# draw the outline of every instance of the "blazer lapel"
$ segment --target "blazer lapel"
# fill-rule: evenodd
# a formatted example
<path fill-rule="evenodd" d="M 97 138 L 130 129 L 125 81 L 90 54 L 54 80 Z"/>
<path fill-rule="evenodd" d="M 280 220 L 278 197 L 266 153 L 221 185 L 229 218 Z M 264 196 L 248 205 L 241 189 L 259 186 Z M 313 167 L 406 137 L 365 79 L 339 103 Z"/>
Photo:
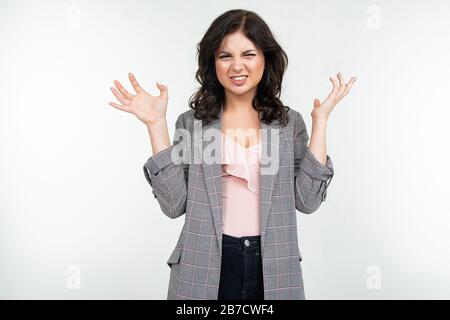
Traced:
<path fill-rule="evenodd" d="M 286 141 L 283 128 L 279 125 L 273 124 L 267 124 L 261 121 L 261 129 L 263 129 L 262 140 L 261 162 L 260 179 L 260 203 L 261 245 L 264 246 L 265 242 L 265 233 L 269 211 L 271 206 L 272 192 L 273 191 L 275 178 L 278 173 L 278 171 L 283 143 Z"/>
<path fill-rule="evenodd" d="M 219 244 L 220 257 L 222 253 L 222 227 L 221 216 L 223 204 L 222 199 L 222 166 L 221 162 L 214 162 L 211 164 L 207 163 L 203 158 L 203 150 L 212 142 L 209 137 L 205 137 L 205 134 L 208 130 L 215 129 L 221 132 L 221 120 L 223 111 L 223 107 L 219 113 L 219 118 L 204 126 L 202 125 L 202 150 L 201 148 L 202 156 L 202 164 L 209 201 L 211 205 L 214 226 Z M 218 148 L 219 149 L 215 151 L 219 153 L 218 157 L 222 158 L 222 139 L 219 139 Z"/>
<path fill-rule="evenodd" d="M 221 256 L 222 253 L 222 221 L 221 219 L 223 207 L 222 190 L 222 161 L 214 163 L 207 163 L 202 159 L 202 164 L 208 196 L 211 205 L 214 227 L 216 233 Z M 274 124 L 267 124 L 261 121 L 259 129 L 263 129 L 262 135 L 261 166 L 261 173 L 265 173 L 262 167 L 273 167 L 278 168 L 279 164 L 279 158 L 281 151 L 281 147 L 285 140 L 282 126 Z M 261 174 L 260 179 L 260 211 L 261 239 L 263 244 L 269 209 L 270 211 L 271 200 L 275 177 L 278 171 L 277 169 L 273 174 Z M 205 133 L 210 129 L 216 129 L 221 134 L 221 129 L 223 110 L 223 106 L 219 114 L 219 118 L 206 125 L 202 125 L 202 148 L 201 153 L 212 142 L 210 137 L 205 137 Z M 222 138 L 217 142 L 218 150 L 218 158 L 222 160 Z M 278 152 L 274 152 L 274 148 L 279 148 Z"/>

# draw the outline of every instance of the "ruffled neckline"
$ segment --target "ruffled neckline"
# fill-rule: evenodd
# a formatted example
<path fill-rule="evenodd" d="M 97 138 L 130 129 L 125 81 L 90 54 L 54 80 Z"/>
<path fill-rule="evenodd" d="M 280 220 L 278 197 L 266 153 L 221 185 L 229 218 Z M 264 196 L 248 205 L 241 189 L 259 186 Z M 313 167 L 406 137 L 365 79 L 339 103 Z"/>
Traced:
<path fill-rule="evenodd" d="M 260 174 L 259 170 L 260 166 L 261 142 L 258 143 L 246 148 L 233 140 L 222 133 L 223 156 L 222 167 L 225 172 L 236 177 L 246 180 L 248 189 L 255 194 L 258 193 Z"/>

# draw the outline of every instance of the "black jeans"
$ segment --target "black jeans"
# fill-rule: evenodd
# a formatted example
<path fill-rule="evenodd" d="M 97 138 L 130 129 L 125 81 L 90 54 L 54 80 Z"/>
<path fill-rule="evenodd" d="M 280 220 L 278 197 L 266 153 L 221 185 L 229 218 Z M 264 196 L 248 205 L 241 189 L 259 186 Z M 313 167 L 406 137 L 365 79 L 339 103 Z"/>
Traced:
<path fill-rule="evenodd" d="M 263 278 L 261 252 L 260 236 L 249 236 L 237 238 L 230 235 L 223 234 L 222 243 L 223 250 L 222 256 L 220 282 L 218 300 L 264 300 Z"/>

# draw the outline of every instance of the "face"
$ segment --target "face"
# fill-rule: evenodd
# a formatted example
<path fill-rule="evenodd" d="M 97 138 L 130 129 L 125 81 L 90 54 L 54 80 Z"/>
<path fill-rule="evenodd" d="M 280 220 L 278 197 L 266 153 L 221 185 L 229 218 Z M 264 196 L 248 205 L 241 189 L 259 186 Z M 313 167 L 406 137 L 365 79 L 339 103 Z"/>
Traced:
<path fill-rule="evenodd" d="M 241 95 L 251 94 L 256 95 L 257 86 L 263 75 L 265 63 L 264 53 L 254 45 L 247 37 L 240 31 L 228 35 L 223 39 L 220 47 L 215 54 L 215 65 L 217 77 L 219 81 L 224 87 L 226 94 Z M 243 80 L 231 78 L 231 77 L 245 75 Z"/>

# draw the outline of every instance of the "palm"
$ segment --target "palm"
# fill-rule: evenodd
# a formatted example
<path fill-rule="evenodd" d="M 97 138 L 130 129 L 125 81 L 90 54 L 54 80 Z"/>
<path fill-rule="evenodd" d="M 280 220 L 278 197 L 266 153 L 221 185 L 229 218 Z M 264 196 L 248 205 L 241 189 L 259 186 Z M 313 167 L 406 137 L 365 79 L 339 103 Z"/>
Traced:
<path fill-rule="evenodd" d="M 140 93 L 131 99 L 129 107 L 134 110 L 134 114 L 142 121 L 145 119 L 147 119 L 149 123 L 165 116 L 166 108 L 167 104 L 167 100 L 162 97 L 156 97 L 152 96 L 146 92 L 142 92 L 144 93 Z"/>
<path fill-rule="evenodd" d="M 125 89 L 119 81 L 114 81 L 116 88 L 111 88 L 112 92 L 121 104 L 111 102 L 110 105 L 120 110 L 134 114 L 137 118 L 146 124 L 154 123 L 165 117 L 168 100 L 168 93 L 167 87 L 158 83 L 158 87 L 161 93 L 160 96 L 153 96 L 144 90 L 135 79 L 134 75 L 130 73 L 129 76 L 131 83 L 137 94 L 132 94 Z"/>

